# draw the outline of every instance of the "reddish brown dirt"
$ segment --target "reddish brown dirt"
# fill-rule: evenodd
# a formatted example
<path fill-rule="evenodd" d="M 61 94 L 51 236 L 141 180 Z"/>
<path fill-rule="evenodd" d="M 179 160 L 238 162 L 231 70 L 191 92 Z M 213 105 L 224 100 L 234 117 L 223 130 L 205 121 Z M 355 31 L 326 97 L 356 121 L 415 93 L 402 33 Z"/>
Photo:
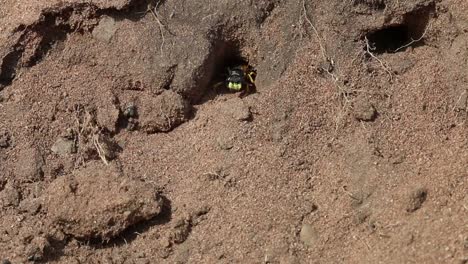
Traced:
<path fill-rule="evenodd" d="M 5 263 L 295 263 L 468 263 L 468 2 L 452 0 L 256 1 L 150 1 L 146 0 L 58 1 L 21 1 L 5 0 L 0 3 L 0 258 Z M 244 97 L 213 88 L 226 68 L 242 59 L 257 69 L 257 92 Z"/>

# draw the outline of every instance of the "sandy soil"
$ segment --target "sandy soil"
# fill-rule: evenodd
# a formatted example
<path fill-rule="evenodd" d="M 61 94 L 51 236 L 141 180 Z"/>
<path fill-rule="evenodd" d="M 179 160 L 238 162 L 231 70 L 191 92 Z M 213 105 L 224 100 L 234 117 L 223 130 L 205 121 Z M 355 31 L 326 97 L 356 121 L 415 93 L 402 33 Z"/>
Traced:
<path fill-rule="evenodd" d="M 226 0 L 213 1 L 87 0 L 77 1 L 1 0 L 0 5 L 0 257 L 3 263 L 412 263 L 468 263 L 468 2 L 459 0 L 351 0 L 311 1 L 289 0 L 254 1 Z M 242 61 L 257 69 L 256 92 L 243 97 L 216 87 L 226 69 Z"/>

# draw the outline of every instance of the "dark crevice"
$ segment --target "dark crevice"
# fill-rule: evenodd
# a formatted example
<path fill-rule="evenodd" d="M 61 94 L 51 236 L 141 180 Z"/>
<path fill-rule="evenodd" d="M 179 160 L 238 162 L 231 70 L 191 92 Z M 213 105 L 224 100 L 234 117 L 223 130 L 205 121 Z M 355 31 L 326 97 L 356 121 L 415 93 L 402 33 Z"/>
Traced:
<path fill-rule="evenodd" d="M 11 84 L 11 83 L 16 76 L 16 70 L 18 62 L 21 57 L 22 53 L 24 52 L 24 48 L 20 45 L 16 45 L 13 47 L 13 51 L 9 53 L 4 57 L 3 62 L 0 68 L 0 90 L 6 86 Z"/>
<path fill-rule="evenodd" d="M 385 0 L 353 0 L 353 5 L 357 6 L 358 5 L 363 5 L 371 9 L 376 10 L 384 10 L 387 6 Z"/>
<path fill-rule="evenodd" d="M 171 221 L 172 217 L 172 209 L 170 200 L 163 196 L 161 196 L 163 203 L 162 212 L 151 219 L 144 221 L 142 221 L 127 228 L 119 235 L 109 240 L 104 240 L 100 238 L 93 238 L 86 240 L 82 240 L 80 241 L 91 246 L 95 248 L 112 248 L 121 246 L 130 243 L 137 238 L 140 234 L 144 233 L 154 226 L 167 224 Z"/>
<path fill-rule="evenodd" d="M 0 84 L 4 86 L 10 85 L 16 76 L 17 70 L 22 67 L 31 67 L 39 63 L 49 52 L 55 43 L 65 40 L 68 34 L 74 31 L 79 31 L 79 24 L 73 25 L 69 22 L 72 15 L 78 12 L 84 12 L 84 10 L 92 8 L 91 5 L 77 5 L 69 6 L 59 10 L 49 10 L 44 12 L 38 22 L 32 25 L 28 26 L 21 25 L 15 30 L 23 32 L 18 42 L 13 47 L 11 52 L 6 55 L 1 66 L 0 79 Z"/>
<path fill-rule="evenodd" d="M 366 36 L 369 44 L 370 44 L 373 53 L 378 54 L 387 53 L 391 53 L 395 51 L 399 48 L 410 42 L 410 38 L 409 29 L 407 25 L 396 25 L 380 29 L 370 33 Z M 367 45 L 365 48 L 367 49 Z"/>
<path fill-rule="evenodd" d="M 141 20 L 142 18 L 146 16 L 149 10 L 155 8 L 157 4 L 158 7 L 164 4 L 165 1 L 149 0 L 133 0 L 126 6 L 121 9 L 112 8 L 102 9 L 98 9 L 95 16 L 100 17 L 104 15 L 112 17 L 117 20 L 121 20 L 126 19 L 130 20 L 134 22 Z"/>
<path fill-rule="evenodd" d="M 138 20 L 145 16 L 149 7 L 155 7 L 156 0 L 133 0 L 121 9 L 111 8 L 103 9 L 99 9 L 96 5 L 87 3 L 79 4 L 73 4 L 62 6 L 56 8 L 46 9 L 41 16 L 38 22 L 31 25 L 20 25 L 13 32 L 23 32 L 18 41 L 12 48 L 10 52 L 5 56 L 1 62 L 0 69 L 0 90 L 12 83 L 16 76 L 19 68 L 26 67 L 33 67 L 42 61 L 47 55 L 56 43 L 64 41 L 71 32 L 83 33 L 91 31 L 97 23 L 99 17 L 106 15 L 119 19 L 125 19 Z M 92 23 L 82 23 L 82 21 L 90 22 Z M 163 1 L 158 4 L 163 4 Z"/>
<path fill-rule="evenodd" d="M 227 69 L 240 65 L 244 64 L 248 64 L 248 60 L 242 57 L 241 54 L 240 48 L 238 44 L 234 42 L 224 42 L 220 44 L 222 47 L 222 51 L 216 59 L 215 64 L 215 68 L 216 70 L 213 78 L 212 83 L 216 83 L 222 81 L 224 81 L 227 73 Z"/>
<path fill-rule="evenodd" d="M 213 69 L 211 73 L 206 76 L 211 76 L 207 82 L 207 86 L 204 91 L 204 96 L 200 100 L 200 104 L 213 99 L 216 95 L 229 92 L 225 86 L 225 81 L 228 75 L 228 68 L 232 68 L 236 66 L 245 65 L 249 65 L 249 59 L 242 56 L 242 46 L 240 45 L 241 41 L 227 40 L 223 38 L 220 38 L 214 41 L 214 47 L 211 55 L 212 57 L 207 68 Z"/>
<path fill-rule="evenodd" d="M 434 12 L 434 6 L 431 5 L 426 7 L 418 9 L 408 13 L 403 16 L 403 22 L 400 24 L 391 25 L 368 32 L 365 36 L 367 40 L 366 46 L 363 47 L 366 51 L 369 47 L 374 54 L 393 53 L 403 51 L 410 47 L 417 47 L 425 44 L 424 39 L 431 16 Z"/>
<path fill-rule="evenodd" d="M 62 41 L 66 39 L 68 33 L 72 31 L 72 27 L 69 24 L 57 25 L 57 17 L 50 15 L 46 15 L 44 20 L 43 25 L 39 25 L 35 30 L 35 34 L 39 35 L 41 39 L 37 45 L 36 49 L 27 61 L 24 61 L 21 66 L 26 67 L 32 67 L 40 62 L 48 53 L 54 45 L 56 43 Z"/>

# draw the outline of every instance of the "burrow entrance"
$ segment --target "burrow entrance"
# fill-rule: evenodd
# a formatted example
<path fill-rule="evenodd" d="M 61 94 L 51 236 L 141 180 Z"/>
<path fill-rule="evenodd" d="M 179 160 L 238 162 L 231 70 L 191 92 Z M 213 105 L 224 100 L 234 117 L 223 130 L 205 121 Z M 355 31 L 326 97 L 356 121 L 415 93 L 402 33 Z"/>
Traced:
<path fill-rule="evenodd" d="M 239 65 L 249 65 L 249 60 L 242 56 L 241 48 L 240 45 L 235 42 L 223 42 L 221 47 L 222 51 L 221 52 L 216 59 L 215 66 L 215 70 L 212 82 L 220 81 L 225 79 L 227 75 L 227 69 L 235 67 Z"/>
<path fill-rule="evenodd" d="M 390 53 L 394 53 L 406 50 L 407 48 L 412 47 L 420 46 L 424 45 L 424 39 L 426 35 L 430 18 L 433 13 L 433 6 L 429 6 L 421 9 L 410 12 L 403 16 L 402 23 L 389 26 L 368 32 L 365 36 L 366 42 L 364 48 L 366 51 L 369 47 L 373 53 L 377 54 Z"/>
<path fill-rule="evenodd" d="M 226 86 L 226 80 L 228 76 L 228 68 L 232 69 L 237 66 L 248 65 L 254 68 L 256 68 L 249 59 L 242 51 L 242 47 L 238 41 L 223 40 L 219 40 L 216 46 L 213 61 L 213 71 L 211 75 L 211 80 L 210 80 L 204 97 L 209 97 L 201 100 L 203 101 L 209 99 L 211 99 L 217 95 L 222 94 L 232 93 Z"/>

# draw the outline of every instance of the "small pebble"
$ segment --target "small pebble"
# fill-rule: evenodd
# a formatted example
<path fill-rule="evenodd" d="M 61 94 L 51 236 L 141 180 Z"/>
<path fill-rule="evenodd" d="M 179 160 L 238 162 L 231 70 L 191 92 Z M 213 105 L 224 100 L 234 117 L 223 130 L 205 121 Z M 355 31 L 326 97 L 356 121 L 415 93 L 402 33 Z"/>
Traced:
<path fill-rule="evenodd" d="M 359 121 L 363 121 L 367 122 L 375 120 L 377 116 L 377 112 L 374 106 L 367 101 L 365 100 L 358 100 L 354 105 L 354 112 L 353 112 L 355 119 Z"/>
<path fill-rule="evenodd" d="M 312 246 L 315 244 L 316 240 L 316 233 L 312 226 L 308 224 L 303 224 L 300 233 L 300 239 L 304 244 L 308 246 Z"/>
<path fill-rule="evenodd" d="M 76 147 L 74 141 L 72 140 L 67 139 L 63 138 L 59 138 L 54 144 L 51 148 L 51 151 L 59 155 L 66 155 L 74 153 L 76 153 Z"/>
<path fill-rule="evenodd" d="M 413 191 L 409 194 L 409 200 L 408 205 L 406 211 L 409 212 L 414 212 L 422 207 L 423 203 L 426 201 L 427 195 L 427 189 L 422 187 L 420 187 Z"/>
<path fill-rule="evenodd" d="M 99 22 L 99 23 L 94 29 L 92 33 L 93 37 L 98 40 L 104 42 L 110 42 L 110 41 L 114 35 L 117 29 L 116 22 L 113 17 L 104 16 Z"/>
<path fill-rule="evenodd" d="M 190 233 L 191 229 L 191 221 L 188 219 L 180 219 L 175 222 L 174 227 L 170 235 L 171 241 L 177 244 L 180 244 L 184 242 L 188 237 Z"/>
<path fill-rule="evenodd" d="M 220 149 L 223 150 L 229 150 L 233 148 L 234 146 L 234 144 L 232 138 L 230 138 L 221 136 L 217 138 L 217 142 Z"/>
<path fill-rule="evenodd" d="M 223 109 L 220 110 L 225 114 L 229 115 L 233 118 L 238 121 L 248 121 L 251 119 L 252 115 L 250 108 L 250 107 L 245 104 L 244 101 L 239 98 L 235 98 L 237 99 L 233 99 L 226 101 L 223 105 Z"/>

